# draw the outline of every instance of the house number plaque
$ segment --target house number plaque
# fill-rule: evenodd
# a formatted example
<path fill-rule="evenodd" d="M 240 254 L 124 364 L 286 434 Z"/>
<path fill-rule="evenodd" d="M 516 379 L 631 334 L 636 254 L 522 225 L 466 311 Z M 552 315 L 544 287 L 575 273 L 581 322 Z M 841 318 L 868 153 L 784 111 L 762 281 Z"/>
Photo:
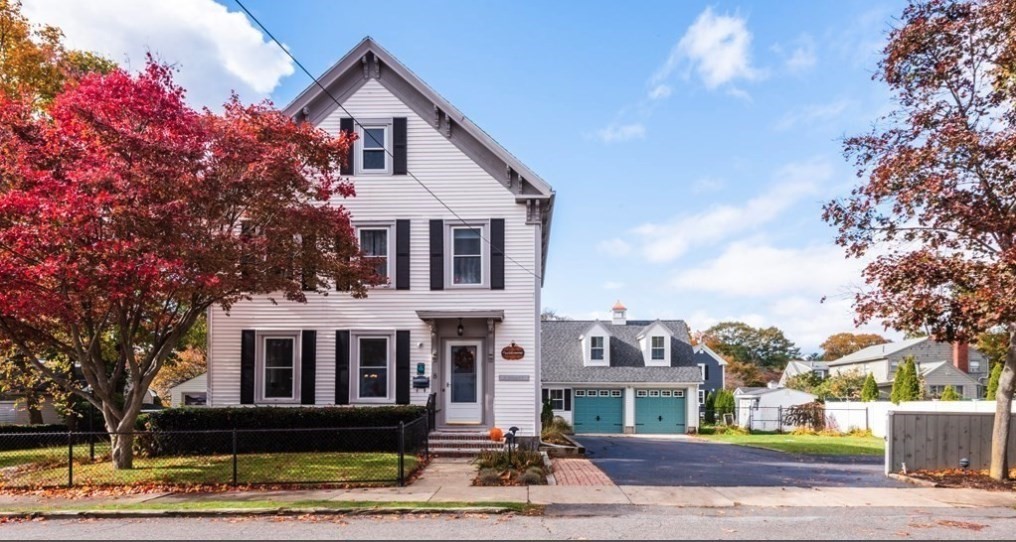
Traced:
<path fill-rule="evenodd" d="M 513 341 L 513 342 L 501 350 L 501 357 L 506 360 L 520 360 L 524 358 L 525 354 L 524 349 Z"/>

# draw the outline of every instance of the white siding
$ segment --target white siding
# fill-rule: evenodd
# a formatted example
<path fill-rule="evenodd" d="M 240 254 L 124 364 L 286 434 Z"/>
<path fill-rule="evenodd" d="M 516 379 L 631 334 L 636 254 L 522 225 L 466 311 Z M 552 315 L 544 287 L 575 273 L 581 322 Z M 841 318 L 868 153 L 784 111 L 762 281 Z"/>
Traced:
<path fill-rule="evenodd" d="M 210 403 L 216 406 L 240 403 L 240 338 L 242 329 L 275 330 L 318 330 L 315 402 L 321 405 L 332 404 L 335 396 L 335 330 L 387 330 L 406 329 L 411 331 L 411 368 L 414 375 L 416 363 L 425 362 L 431 375 L 431 336 L 429 326 L 417 317 L 416 310 L 502 309 L 506 317 L 495 329 L 495 361 L 494 424 L 503 428 L 518 426 L 523 435 L 535 435 L 539 404 L 537 358 L 538 281 L 526 270 L 538 270 L 537 226 L 526 225 L 525 206 L 515 202 L 513 194 L 476 164 L 434 128 L 430 122 L 418 116 L 373 78 L 343 104 L 357 119 L 407 117 L 408 133 L 408 168 L 464 220 L 505 219 L 505 252 L 520 265 L 505 261 L 505 289 L 501 291 L 473 289 L 433 291 L 429 290 L 429 219 L 452 221 L 456 218 L 409 176 L 355 176 L 356 197 L 332 202 L 349 208 L 354 221 L 411 219 L 411 290 L 374 289 L 366 299 L 356 300 L 338 292 L 325 296 L 311 295 L 306 305 L 280 300 L 277 306 L 264 296 L 234 305 L 229 315 L 216 308 L 210 313 Z M 528 352 L 523 361 L 502 361 L 500 350 L 513 340 Z M 338 131 L 341 109 L 322 122 L 320 127 L 335 135 Z M 504 374 L 529 375 L 529 382 L 499 381 Z M 412 389 L 412 402 L 424 404 L 428 393 Z"/>
<path fill-rule="evenodd" d="M 179 407 L 183 406 L 183 393 L 207 392 L 207 372 L 181 383 L 174 387 L 170 388 L 170 407 Z"/>

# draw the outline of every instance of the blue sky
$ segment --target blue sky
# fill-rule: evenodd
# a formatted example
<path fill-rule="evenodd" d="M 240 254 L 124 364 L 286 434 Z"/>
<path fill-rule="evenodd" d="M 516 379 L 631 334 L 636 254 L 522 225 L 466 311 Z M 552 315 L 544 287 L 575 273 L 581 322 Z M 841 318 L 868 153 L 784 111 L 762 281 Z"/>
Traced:
<path fill-rule="evenodd" d="M 903 2 L 644 2 L 631 7 L 612 2 L 350 2 L 246 0 L 249 6 L 313 73 L 322 72 L 367 34 L 373 37 L 555 187 L 558 195 L 543 304 L 573 318 L 604 317 L 615 299 L 622 299 L 633 318 L 684 318 L 697 330 L 727 318 L 780 327 L 808 353 L 832 332 L 853 330 L 850 292 L 861 286 L 859 262 L 847 261 L 832 241 L 834 232 L 820 220 L 822 202 L 847 192 L 855 179 L 841 152 L 841 137 L 863 131 L 892 104 L 883 86 L 870 80 L 888 27 Z M 25 12 L 35 21 L 61 25 L 71 46 L 96 50 L 132 67 L 142 65 L 146 50 L 177 66 L 194 104 L 220 104 L 232 88 L 247 100 L 269 97 L 282 106 L 310 83 L 228 1 L 196 0 L 114 0 L 68 3 L 55 0 L 25 0 Z M 865 329 L 882 331 L 876 322 Z"/>

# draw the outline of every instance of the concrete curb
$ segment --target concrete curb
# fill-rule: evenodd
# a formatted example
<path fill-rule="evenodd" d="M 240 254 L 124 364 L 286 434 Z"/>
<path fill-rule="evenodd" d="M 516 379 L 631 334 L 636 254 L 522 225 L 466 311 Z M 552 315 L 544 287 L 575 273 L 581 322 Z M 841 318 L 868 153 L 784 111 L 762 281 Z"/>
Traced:
<path fill-rule="evenodd" d="M 323 516 L 401 515 L 424 514 L 447 514 L 451 515 L 472 514 L 506 514 L 518 511 L 511 508 L 492 506 L 478 506 L 474 507 L 385 507 L 375 508 L 371 507 L 333 508 L 254 508 L 191 510 L 64 510 L 13 512 L 0 512 L 0 518 L 9 519 L 30 518 L 63 519 L 98 518 L 102 519 L 125 518 L 192 517 L 196 518 L 252 516 L 302 516 L 306 515 Z"/>
<path fill-rule="evenodd" d="M 931 481 L 917 478 L 906 475 L 895 473 L 889 473 L 886 477 L 899 481 L 920 487 L 933 488 L 937 488 L 942 487 L 938 483 Z"/>

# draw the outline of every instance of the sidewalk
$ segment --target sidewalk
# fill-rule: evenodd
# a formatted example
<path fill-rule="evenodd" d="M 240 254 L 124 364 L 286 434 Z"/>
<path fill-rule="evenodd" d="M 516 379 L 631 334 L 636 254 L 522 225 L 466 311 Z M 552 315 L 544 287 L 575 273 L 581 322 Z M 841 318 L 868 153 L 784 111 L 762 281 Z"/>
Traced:
<path fill-rule="evenodd" d="M 34 506 L 58 511 L 63 506 L 80 510 L 84 506 L 142 506 L 157 509 L 162 505 L 192 504 L 196 509 L 206 502 L 211 508 L 200 508 L 205 512 L 213 511 L 216 501 L 259 503 L 268 500 L 279 504 L 304 502 L 363 503 L 412 503 L 437 505 L 452 503 L 481 506 L 485 503 L 512 503 L 542 505 L 565 504 L 602 504 L 724 508 L 739 506 L 758 507 L 897 507 L 920 508 L 967 507 L 1016 507 L 1016 494 L 968 489 L 910 488 L 843 488 L 618 486 L 611 484 L 578 486 L 478 487 L 470 485 L 476 468 L 466 459 L 439 459 L 432 462 L 416 482 L 405 488 L 387 488 L 226 492 L 222 493 L 175 493 L 77 499 L 10 495 L 0 496 L 0 511 L 24 510 Z"/>

